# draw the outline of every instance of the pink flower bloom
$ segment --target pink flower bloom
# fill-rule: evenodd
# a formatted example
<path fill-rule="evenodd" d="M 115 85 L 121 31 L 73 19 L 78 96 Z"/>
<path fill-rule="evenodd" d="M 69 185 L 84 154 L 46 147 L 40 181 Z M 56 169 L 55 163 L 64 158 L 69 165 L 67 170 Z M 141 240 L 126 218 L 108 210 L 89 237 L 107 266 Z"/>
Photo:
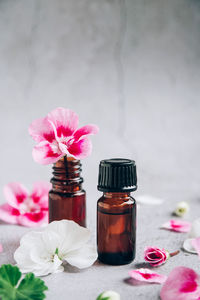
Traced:
<path fill-rule="evenodd" d="M 171 271 L 161 290 L 160 296 L 162 300 L 199 300 L 200 298 L 200 276 L 193 270 L 189 268 L 183 267 L 177 267 Z"/>
<path fill-rule="evenodd" d="M 164 282 L 167 278 L 167 276 L 159 274 L 155 272 L 145 268 L 139 268 L 141 269 L 131 270 L 129 273 L 130 277 L 136 280 L 141 281 L 147 282 L 150 283 L 158 283 L 160 284 Z"/>
<path fill-rule="evenodd" d="M 92 149 L 92 145 L 90 141 L 87 136 L 98 132 L 98 126 L 90 124 L 82 127 L 78 129 L 78 115 L 74 112 L 70 110 L 59 107 L 48 114 L 47 117 L 39 119 L 33 121 L 29 128 L 29 132 L 32 137 L 38 144 L 34 147 L 33 152 L 33 157 L 35 161 L 41 164 L 49 164 L 54 163 L 64 156 L 69 155 L 79 159 L 85 158 L 86 156 L 90 155 Z"/>
<path fill-rule="evenodd" d="M 185 232 L 185 233 L 190 231 L 191 227 L 191 223 L 186 221 L 178 220 L 171 220 L 162 225 L 162 228 L 178 232 Z"/>
<path fill-rule="evenodd" d="M 0 253 L 3 252 L 3 248 L 1 244 L 0 245 Z"/>
<path fill-rule="evenodd" d="M 194 248 L 199 256 L 200 258 L 200 237 L 192 239 L 191 243 Z"/>
<path fill-rule="evenodd" d="M 156 247 L 147 247 L 145 248 L 144 257 L 145 261 L 147 261 L 151 266 L 155 267 L 160 265 L 166 262 L 166 261 L 169 257 L 169 253 L 164 249 L 160 249 Z"/>
<path fill-rule="evenodd" d="M 6 200 L 7 198 L 7 203 L 0 205 L 0 219 L 8 223 L 13 224 L 17 224 L 29 227 L 38 226 L 48 223 L 48 193 L 51 187 L 51 183 L 41 182 L 37 182 L 34 184 L 32 193 L 29 195 L 27 190 L 22 184 L 15 182 L 9 184 L 4 187 L 4 193 Z"/>

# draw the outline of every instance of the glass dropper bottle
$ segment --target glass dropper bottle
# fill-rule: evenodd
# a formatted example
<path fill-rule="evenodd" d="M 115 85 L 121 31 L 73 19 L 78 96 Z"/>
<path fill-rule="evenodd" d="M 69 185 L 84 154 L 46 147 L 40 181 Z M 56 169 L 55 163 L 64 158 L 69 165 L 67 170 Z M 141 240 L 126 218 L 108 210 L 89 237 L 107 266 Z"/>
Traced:
<path fill-rule="evenodd" d="M 129 194 L 137 189 L 137 185 L 136 166 L 133 160 L 128 159 L 114 158 L 116 159 L 101 160 L 99 167 L 98 190 L 103 191 L 103 196 L 98 200 L 97 207 L 97 241 L 98 259 L 104 263 L 114 265 L 122 265 L 132 262 L 135 257 L 136 235 L 136 200 Z"/>

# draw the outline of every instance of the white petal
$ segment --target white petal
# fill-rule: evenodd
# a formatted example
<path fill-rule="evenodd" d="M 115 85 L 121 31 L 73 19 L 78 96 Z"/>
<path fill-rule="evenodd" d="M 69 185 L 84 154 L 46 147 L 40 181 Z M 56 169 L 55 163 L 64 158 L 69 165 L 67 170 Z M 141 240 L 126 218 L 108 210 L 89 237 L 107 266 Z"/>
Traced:
<path fill-rule="evenodd" d="M 164 201 L 164 199 L 162 199 L 149 195 L 139 195 L 141 196 L 137 196 L 136 200 L 138 203 L 150 205 L 159 205 L 163 203 Z"/>
<path fill-rule="evenodd" d="M 33 269 L 35 264 L 31 259 L 29 253 L 29 251 L 25 251 L 27 250 L 23 248 L 25 247 L 19 246 L 21 247 L 17 248 L 14 254 L 14 258 L 17 263 L 18 266 L 21 270 L 21 268 L 26 269 L 29 271 L 29 269 Z"/>
<path fill-rule="evenodd" d="M 63 237 L 61 236 L 57 233 L 53 231 L 47 230 L 45 230 L 42 235 L 42 239 L 48 252 L 51 254 L 54 254 L 57 248 L 60 249 L 63 242 Z"/>
<path fill-rule="evenodd" d="M 38 244 L 36 245 L 40 244 L 42 235 L 43 234 L 39 231 L 31 231 L 29 232 L 22 237 L 20 241 L 20 245 L 26 245 L 26 247 L 31 248 L 32 246 L 33 245 Z"/>
<path fill-rule="evenodd" d="M 190 229 L 189 237 L 194 238 L 200 237 L 200 218 L 198 219 L 196 219 L 192 224 L 191 231 Z"/>
<path fill-rule="evenodd" d="M 106 291 L 99 295 L 100 296 L 96 299 L 101 300 L 107 299 L 110 300 L 120 300 L 120 295 L 114 291 L 108 290 L 110 291 Z"/>
<path fill-rule="evenodd" d="M 197 254 L 196 250 L 194 248 L 191 243 L 192 240 L 195 240 L 193 239 L 187 239 L 184 241 L 183 248 L 184 250 L 190 253 L 192 253 Z"/>
<path fill-rule="evenodd" d="M 45 228 L 45 232 L 49 232 L 52 231 L 59 235 L 61 238 L 59 246 L 58 244 L 59 253 L 61 256 L 65 256 L 68 252 L 78 249 L 84 245 L 86 244 L 90 237 L 90 231 L 86 228 L 83 227 L 79 225 L 73 221 L 67 220 L 62 220 L 60 221 L 56 221 L 52 222 Z"/>
<path fill-rule="evenodd" d="M 90 266 L 96 261 L 97 257 L 97 252 L 95 248 L 90 245 L 85 245 L 85 246 L 77 250 L 75 250 L 67 254 L 64 258 L 68 263 L 80 269 L 89 267 Z"/>

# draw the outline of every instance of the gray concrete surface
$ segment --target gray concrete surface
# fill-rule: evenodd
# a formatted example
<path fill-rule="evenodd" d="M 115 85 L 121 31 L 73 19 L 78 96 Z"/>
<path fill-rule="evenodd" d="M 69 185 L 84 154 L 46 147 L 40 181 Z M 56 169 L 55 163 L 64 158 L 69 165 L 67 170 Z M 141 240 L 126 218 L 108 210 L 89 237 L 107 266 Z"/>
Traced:
<path fill-rule="evenodd" d="M 87 192 L 88 214 L 88 226 L 95 234 L 96 202 L 100 194 L 96 191 L 98 164 L 99 160 L 112 157 L 125 157 L 135 159 L 138 167 L 138 193 L 147 193 L 166 198 L 166 205 L 159 207 L 142 207 L 138 221 L 138 264 L 142 259 L 141 252 L 148 238 L 150 243 L 160 243 L 167 246 L 180 246 L 184 235 L 158 231 L 157 227 L 163 221 L 176 201 L 189 200 L 193 206 L 193 214 L 199 214 L 200 176 L 199 168 L 200 162 L 200 103 L 199 99 L 200 59 L 200 2 L 196 0 L 78 0 L 74 1 L 70 0 L 0 0 L 0 131 L 1 151 L 0 203 L 4 202 L 2 187 L 10 181 L 21 181 L 30 188 L 34 181 L 47 180 L 51 177 L 51 166 L 40 166 L 32 160 L 31 152 L 34 144 L 28 134 L 28 127 L 32 120 L 46 115 L 49 111 L 58 106 L 68 107 L 76 111 L 80 116 L 80 125 L 95 123 L 101 128 L 98 136 L 93 137 L 93 154 L 83 161 L 84 186 Z M 134 265 L 116 268 L 97 266 L 78 274 L 69 273 L 46 277 L 50 290 L 48 299 L 65 299 L 70 296 L 75 300 L 84 295 L 84 299 L 93 299 L 102 289 L 113 288 L 119 291 L 124 299 L 147 299 L 155 299 L 160 287 L 150 286 L 131 287 L 123 283 L 129 269 Z M 25 229 L 17 226 L 12 232 L 12 227 L 0 225 L 0 238 L 7 244 L 2 262 L 12 261 L 12 253 Z M 174 264 L 183 264 L 196 266 L 196 257 L 182 254 L 161 269 L 169 271 Z"/>
<path fill-rule="evenodd" d="M 175 205 L 166 200 L 162 206 L 141 206 L 138 210 L 137 233 L 137 253 L 135 261 L 129 265 L 121 266 L 109 266 L 98 263 L 87 269 L 79 271 L 67 265 L 64 273 L 49 275 L 43 278 L 49 288 L 47 295 L 47 300 L 53 300 L 57 299 L 62 300 L 66 299 L 77 300 L 81 299 L 86 300 L 95 300 L 98 294 L 105 290 L 111 289 L 119 292 L 121 296 L 121 300 L 152 300 L 159 299 L 159 293 L 162 285 L 152 284 L 145 284 L 131 285 L 127 282 L 129 270 L 142 267 L 150 267 L 144 263 L 143 255 L 145 246 L 154 246 L 163 247 L 171 252 L 181 249 L 184 240 L 187 236 L 187 234 L 172 232 L 158 228 L 171 217 L 171 212 Z M 4 247 L 4 252 L 0 254 L 0 264 L 5 263 L 15 263 L 13 256 L 14 251 L 19 245 L 19 241 L 21 236 L 30 229 L 17 226 L 6 225 L 0 224 L 0 240 Z M 173 257 L 163 265 L 153 269 L 159 273 L 168 275 L 175 266 L 182 266 L 191 267 L 199 273 L 199 259 L 197 255 L 193 254 L 189 254 L 182 251 L 178 255 Z M 186 220 L 193 220 L 199 216 L 199 208 L 200 200 L 191 202 L 191 211 Z M 94 223 L 90 228 L 93 233 L 92 243 L 95 243 L 94 230 Z"/>

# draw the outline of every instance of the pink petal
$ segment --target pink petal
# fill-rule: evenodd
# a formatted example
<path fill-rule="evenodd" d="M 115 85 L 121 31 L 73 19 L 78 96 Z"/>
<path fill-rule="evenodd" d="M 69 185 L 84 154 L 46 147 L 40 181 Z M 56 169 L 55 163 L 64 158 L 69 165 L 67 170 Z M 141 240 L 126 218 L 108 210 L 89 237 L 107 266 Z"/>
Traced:
<path fill-rule="evenodd" d="M 86 135 L 88 135 L 97 134 L 99 130 L 99 129 L 96 125 L 92 124 L 91 124 L 84 126 L 80 128 L 74 132 L 73 136 L 77 142 L 81 137 L 82 137 Z"/>
<path fill-rule="evenodd" d="M 186 221 L 178 220 L 171 220 L 162 225 L 162 228 L 167 229 L 178 232 L 189 232 L 191 228 L 191 223 Z"/>
<path fill-rule="evenodd" d="M 7 223 L 14 224 L 18 224 L 18 217 L 20 214 L 20 212 L 16 209 L 12 207 L 8 204 L 7 203 L 0 206 L 0 220 L 1 220 Z"/>
<path fill-rule="evenodd" d="M 80 159 L 84 158 L 90 155 L 92 150 L 92 145 L 90 140 L 86 137 L 81 139 L 77 142 L 74 142 L 70 147 L 69 145 L 68 151 L 69 153 L 75 157 L 75 158 Z"/>
<path fill-rule="evenodd" d="M 141 269 L 131 270 L 129 273 L 130 277 L 135 279 L 135 280 L 148 282 L 149 283 L 164 283 L 167 278 L 167 276 L 159 274 L 155 272 L 148 269 L 142 268 Z"/>
<path fill-rule="evenodd" d="M 26 188 L 20 183 L 16 182 L 14 182 L 7 184 L 4 188 L 4 195 L 9 205 L 10 205 L 15 208 L 19 208 L 19 204 L 21 204 L 28 196 L 28 192 Z"/>
<path fill-rule="evenodd" d="M 31 196 L 33 202 L 39 204 L 41 208 L 48 208 L 48 195 L 49 191 L 52 187 L 52 185 L 48 182 L 36 182 L 35 184 L 34 182 L 33 190 Z"/>
<path fill-rule="evenodd" d="M 53 150 L 52 145 L 49 143 L 44 141 L 42 142 L 41 142 L 33 148 L 33 153 L 32 151 L 33 158 L 35 161 L 39 163 L 44 165 L 49 164 L 55 163 L 57 161 L 63 156 L 62 152 L 60 151 L 58 147 Z M 56 149 L 56 153 L 55 151 Z"/>
<path fill-rule="evenodd" d="M 54 131 L 50 123 L 47 118 L 46 116 L 45 118 L 43 118 L 37 119 L 33 121 L 29 128 L 29 133 L 36 142 L 47 141 L 51 143 L 52 142 L 55 140 L 55 136 Z"/>
<path fill-rule="evenodd" d="M 20 216 L 18 222 L 20 225 L 28 227 L 36 227 L 49 224 L 48 223 L 48 211 L 41 211 L 37 213 L 25 213 L 25 214 Z"/>
<path fill-rule="evenodd" d="M 48 119 L 54 124 L 57 131 L 57 135 L 58 137 L 65 136 L 63 137 L 71 136 L 78 126 L 78 116 L 76 113 L 69 109 L 61 108 L 63 107 L 59 107 L 57 108 L 48 114 Z"/>
<path fill-rule="evenodd" d="M 200 279 L 199 275 L 193 270 L 189 268 L 183 267 L 175 267 L 169 275 L 161 290 L 160 296 L 162 300 L 190 300 L 199 299 L 200 295 L 200 288 L 198 285 L 198 283 Z"/>
<path fill-rule="evenodd" d="M 0 253 L 3 252 L 3 247 L 1 243 L 0 246 Z"/>
<path fill-rule="evenodd" d="M 200 237 L 197 238 L 193 239 L 192 239 L 191 243 L 194 248 L 197 252 L 197 253 L 199 256 L 200 258 Z"/>

